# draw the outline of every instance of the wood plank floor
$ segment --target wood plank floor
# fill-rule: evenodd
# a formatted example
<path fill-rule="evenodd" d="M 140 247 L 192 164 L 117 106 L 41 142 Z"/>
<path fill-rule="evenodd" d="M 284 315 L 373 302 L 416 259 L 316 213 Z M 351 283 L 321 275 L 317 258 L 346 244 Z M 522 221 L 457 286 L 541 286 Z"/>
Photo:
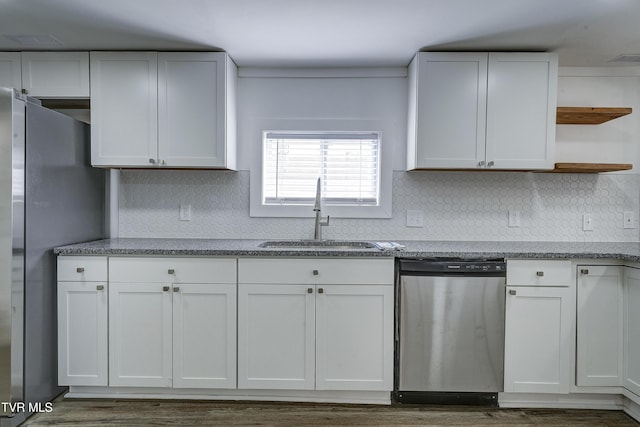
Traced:
<path fill-rule="evenodd" d="M 640 426 L 633 419 L 620 411 L 537 409 L 502 409 L 469 407 L 401 405 L 385 406 L 285 403 L 146 400 L 89 400 L 61 399 L 55 402 L 53 412 L 34 415 L 22 426 L 157 426 L 262 426 L 284 427 L 305 426 L 529 426 L 563 427 L 568 426 Z"/>

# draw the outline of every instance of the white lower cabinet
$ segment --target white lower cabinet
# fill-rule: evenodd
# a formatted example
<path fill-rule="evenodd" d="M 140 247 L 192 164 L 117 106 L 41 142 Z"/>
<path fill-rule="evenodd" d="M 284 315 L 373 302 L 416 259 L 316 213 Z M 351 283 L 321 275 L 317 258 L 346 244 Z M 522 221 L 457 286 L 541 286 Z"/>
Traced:
<path fill-rule="evenodd" d="M 570 361 L 572 321 L 572 288 L 570 287 L 571 265 L 570 261 L 508 261 L 505 315 L 505 365 L 504 392 L 552 393 L 568 393 L 570 386 Z M 531 277 L 528 287 L 526 282 L 519 279 Z"/>
<path fill-rule="evenodd" d="M 625 354 L 624 371 L 624 386 L 630 391 L 640 396 L 640 297 L 640 268 L 626 267 L 625 272 L 624 297 L 624 350 Z"/>
<path fill-rule="evenodd" d="M 235 351 L 236 311 L 235 260 L 139 258 L 111 258 L 110 263 L 109 306 L 109 386 L 120 386 L 194 388 L 236 388 L 236 355 Z"/>
<path fill-rule="evenodd" d="M 238 312 L 238 387 L 244 389 L 349 390 L 387 391 L 393 389 L 393 260 L 351 260 L 305 259 L 295 260 L 239 259 Z"/>
<path fill-rule="evenodd" d="M 577 335 L 576 366 L 576 386 L 621 386 L 623 378 L 623 266 L 615 266 L 577 265 Z"/>
<path fill-rule="evenodd" d="M 103 386 L 108 385 L 107 334 L 107 257 L 58 257 L 58 274 L 57 305 L 58 317 L 58 385 L 80 385 Z"/>

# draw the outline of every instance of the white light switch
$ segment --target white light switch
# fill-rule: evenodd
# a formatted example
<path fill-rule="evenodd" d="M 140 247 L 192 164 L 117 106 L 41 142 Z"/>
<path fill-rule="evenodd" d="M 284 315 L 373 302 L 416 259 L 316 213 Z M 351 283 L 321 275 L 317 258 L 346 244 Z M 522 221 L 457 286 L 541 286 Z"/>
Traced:
<path fill-rule="evenodd" d="M 508 213 L 508 227 L 514 228 L 519 227 L 521 226 L 520 221 L 520 211 L 518 210 L 509 210 Z"/>
<path fill-rule="evenodd" d="M 419 210 L 407 210 L 406 213 L 406 227 L 423 227 L 423 211 Z"/>
<path fill-rule="evenodd" d="M 179 217 L 180 221 L 191 221 L 191 205 L 189 204 L 180 204 L 179 211 Z"/>

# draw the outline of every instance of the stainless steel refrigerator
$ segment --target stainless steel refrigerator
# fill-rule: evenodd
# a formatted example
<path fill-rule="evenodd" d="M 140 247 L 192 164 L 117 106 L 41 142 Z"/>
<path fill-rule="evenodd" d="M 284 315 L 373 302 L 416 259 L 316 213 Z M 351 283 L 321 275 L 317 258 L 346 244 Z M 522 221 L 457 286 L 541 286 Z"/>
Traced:
<path fill-rule="evenodd" d="M 0 88 L 0 427 L 16 425 L 32 412 L 46 409 L 48 403 L 65 389 L 57 385 L 56 261 L 52 249 L 57 246 L 104 237 L 104 205 L 105 171 L 90 167 L 89 126 L 67 116 L 40 106 L 38 101 L 21 96 L 14 89 Z"/>

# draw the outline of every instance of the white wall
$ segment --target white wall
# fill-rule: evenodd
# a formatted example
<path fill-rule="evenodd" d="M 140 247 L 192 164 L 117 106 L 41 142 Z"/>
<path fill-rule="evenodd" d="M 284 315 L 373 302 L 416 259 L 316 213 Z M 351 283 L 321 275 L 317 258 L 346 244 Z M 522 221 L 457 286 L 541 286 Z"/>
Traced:
<path fill-rule="evenodd" d="M 633 211 L 637 215 L 640 208 L 640 176 L 636 172 L 598 175 L 489 172 L 404 172 L 405 158 L 407 87 L 406 78 L 396 69 L 378 71 L 365 69 L 366 77 L 360 77 L 362 70 L 315 70 L 282 74 L 250 70 L 241 71 L 238 89 L 238 172 L 202 171 L 125 171 L 121 173 L 118 219 L 120 237 L 263 238 L 311 238 L 312 218 L 249 218 L 249 171 L 259 162 L 262 125 L 270 120 L 320 120 L 327 122 L 349 119 L 384 120 L 390 128 L 384 141 L 393 149 L 385 154 L 393 160 L 393 215 L 392 219 L 336 219 L 323 230 L 325 239 L 377 239 L 591 241 L 639 241 L 638 229 L 622 229 L 622 212 Z M 557 161 L 630 162 L 640 168 L 639 121 L 632 115 L 603 125 L 593 126 L 558 125 Z M 562 69 L 559 81 L 559 106 L 629 106 L 640 114 L 639 76 L 604 75 L 600 69 Z M 407 209 L 423 210 L 425 226 L 421 228 L 404 227 Z M 178 221 L 179 203 L 192 204 L 193 221 Z M 521 212 L 521 228 L 507 227 L 507 213 L 509 209 Z M 582 213 L 593 214 L 594 230 L 585 232 L 582 228 Z"/>

